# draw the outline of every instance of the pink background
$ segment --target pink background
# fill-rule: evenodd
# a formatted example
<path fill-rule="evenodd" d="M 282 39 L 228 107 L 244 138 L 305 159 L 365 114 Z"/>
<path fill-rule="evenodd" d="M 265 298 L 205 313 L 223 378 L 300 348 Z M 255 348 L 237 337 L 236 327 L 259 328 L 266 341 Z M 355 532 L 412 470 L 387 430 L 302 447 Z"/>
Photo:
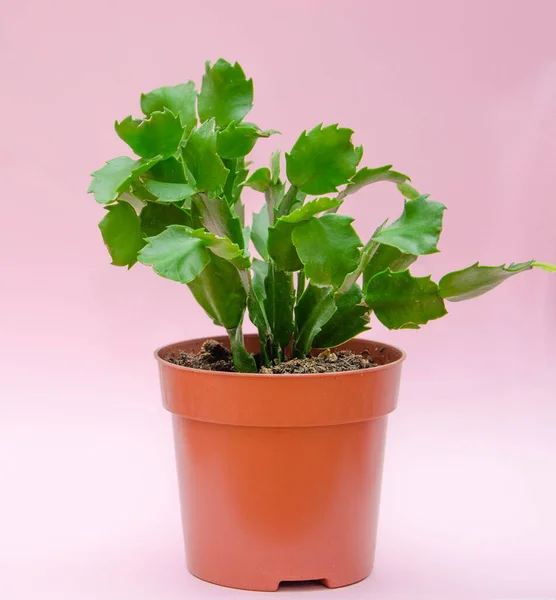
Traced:
<path fill-rule="evenodd" d="M 9 599 L 155 599 L 247 597 L 241 592 L 211 586 L 189 577 L 184 568 L 169 417 L 160 407 L 157 374 L 151 354 L 155 347 L 179 339 L 211 334 L 216 330 L 185 289 L 139 266 L 129 272 L 111 266 L 96 226 L 104 211 L 85 195 L 91 171 L 127 150 L 111 129 L 114 120 L 139 111 L 139 92 L 201 77 L 205 58 L 238 60 L 255 82 L 256 105 L 249 120 L 284 133 L 261 143 L 253 158 L 260 167 L 274 148 L 289 149 L 301 130 L 323 121 L 352 127 L 365 149 L 364 164 L 375 167 L 389 162 L 412 176 L 415 187 L 448 205 L 441 254 L 420 260 L 416 272 L 438 276 L 479 259 L 488 265 L 532 259 L 556 262 L 554 171 L 556 160 L 556 5 L 550 0 L 293 1 L 105 1 L 21 0 L 4 5 L 0 22 L 3 127 L 0 139 L 3 205 L 0 336 L 0 597 Z M 330 594 L 338 598 L 547 598 L 556 596 L 556 406 L 554 356 L 556 349 L 556 276 L 534 271 L 517 277 L 486 297 L 450 306 L 451 315 L 418 331 L 391 333 L 376 325 L 371 336 L 403 346 L 409 354 L 398 410 L 390 422 L 376 569 L 369 581 Z M 402 200 L 382 183 L 346 201 L 363 240 L 386 215 L 398 216 Z M 262 200 L 254 191 L 247 201 L 257 207 Z"/>

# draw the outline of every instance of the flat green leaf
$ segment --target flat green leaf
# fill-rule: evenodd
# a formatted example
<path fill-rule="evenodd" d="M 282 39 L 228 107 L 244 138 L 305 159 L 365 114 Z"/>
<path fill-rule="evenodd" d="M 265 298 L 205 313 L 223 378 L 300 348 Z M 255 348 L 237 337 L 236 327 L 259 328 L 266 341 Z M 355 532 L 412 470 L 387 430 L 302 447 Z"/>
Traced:
<path fill-rule="evenodd" d="M 375 275 L 389 268 L 392 272 L 404 271 L 417 260 L 416 256 L 409 254 L 403 253 L 395 247 L 379 244 L 375 252 L 363 272 L 363 289 L 365 290 L 368 283 Z"/>
<path fill-rule="evenodd" d="M 269 260 L 268 247 L 267 249 L 268 239 L 269 218 L 268 209 L 265 203 L 258 213 L 253 213 L 253 220 L 251 238 L 257 251 L 262 258 L 267 261 Z"/>
<path fill-rule="evenodd" d="M 206 65 L 206 71 L 203 77 L 201 92 L 198 99 L 198 110 L 200 119 L 203 123 L 213 117 L 219 127 L 227 127 L 231 121 L 240 122 L 253 107 L 253 79 L 247 79 L 241 67 L 237 62 L 233 65 L 220 58 L 211 68 L 209 61 Z"/>
<path fill-rule="evenodd" d="M 246 305 L 246 294 L 237 269 L 229 262 L 211 253 L 210 261 L 198 276 L 187 285 L 196 299 L 216 325 L 231 329 L 238 326 L 242 321 Z"/>
<path fill-rule="evenodd" d="M 293 283 L 293 274 L 282 271 L 272 264 L 270 264 L 265 282 L 266 299 L 265 300 L 265 310 L 273 335 L 274 342 L 282 347 L 286 347 L 290 343 L 294 328 L 293 315 L 293 310 L 295 297 Z"/>
<path fill-rule="evenodd" d="M 253 278 L 252 287 L 257 297 L 263 302 L 266 298 L 266 293 L 265 282 L 269 269 L 269 263 L 265 261 L 254 258 L 252 267 L 253 271 Z"/>
<path fill-rule="evenodd" d="M 443 213 L 446 208 L 443 204 L 428 200 L 426 196 L 420 196 L 414 200 L 406 201 L 402 216 L 389 226 L 385 227 L 373 236 L 373 240 L 398 248 L 402 252 L 415 255 L 423 255 L 438 252 L 437 245 L 442 228 L 442 221 Z"/>
<path fill-rule="evenodd" d="M 200 224 L 209 231 L 221 237 L 227 237 L 243 249 L 244 243 L 242 225 L 238 216 L 234 214 L 233 210 L 225 200 L 220 198 L 210 198 L 203 194 L 198 194 L 193 197 L 192 206 L 192 216 L 194 212 L 198 215 Z"/>
<path fill-rule="evenodd" d="M 166 278 L 182 283 L 190 283 L 200 275 L 211 260 L 211 256 L 205 245 L 204 241 L 192 235 L 192 230 L 187 227 L 179 225 L 171 225 L 158 235 L 147 238 L 147 243 L 139 254 L 139 261 L 146 265 L 151 265 L 156 273 Z"/>
<path fill-rule="evenodd" d="M 262 167 L 254 171 L 251 175 L 245 182 L 243 185 L 250 187 L 255 190 L 260 192 L 264 192 L 268 190 L 272 183 L 270 170 L 266 167 Z"/>
<path fill-rule="evenodd" d="M 353 218 L 335 214 L 327 214 L 319 218 L 314 217 L 296 227 L 292 233 L 292 240 L 300 259 L 304 266 L 306 275 L 314 285 L 321 286 L 331 285 L 335 288 L 340 288 L 347 274 L 356 269 L 359 261 L 360 253 L 359 249 L 363 244 L 352 226 Z"/>
<path fill-rule="evenodd" d="M 386 165 L 382 167 L 372 169 L 365 167 L 356 172 L 347 186 L 340 194 L 343 197 L 353 194 L 363 187 L 376 182 L 385 181 L 392 182 L 397 184 L 404 183 L 409 180 L 408 176 L 399 172 L 391 170 L 392 165 Z"/>
<path fill-rule="evenodd" d="M 112 259 L 112 264 L 118 266 L 126 266 L 130 269 L 137 261 L 138 253 L 145 244 L 140 224 L 140 220 L 135 211 L 128 202 L 119 202 L 116 204 L 106 207 L 107 213 L 98 225 L 101 232 L 103 239 Z"/>
<path fill-rule="evenodd" d="M 165 160 L 162 160 L 153 165 L 145 175 L 145 177 L 161 182 L 176 183 L 187 183 L 185 177 L 183 164 L 173 156 Z"/>
<path fill-rule="evenodd" d="M 133 181 L 137 179 L 141 174 L 148 170 L 159 161 L 162 157 L 157 157 L 150 159 L 144 159 L 134 160 L 128 157 L 122 156 L 109 161 L 100 169 L 91 174 L 93 178 L 88 189 L 88 193 L 93 193 L 97 203 L 104 204 L 108 204 L 116 201 L 119 196 L 129 188 Z"/>
<path fill-rule="evenodd" d="M 266 338 L 270 337 L 272 332 L 266 314 L 265 302 L 267 297 L 266 294 L 265 282 L 268 274 L 269 266 L 267 262 L 255 259 L 253 261 L 253 271 L 252 292 L 248 299 L 248 307 L 250 320 L 257 328 L 261 337 Z"/>
<path fill-rule="evenodd" d="M 196 192 L 195 188 L 188 184 L 182 183 L 174 183 L 151 180 L 146 180 L 144 186 L 148 191 L 158 202 L 165 203 L 171 203 L 182 202 L 187 198 L 191 197 Z"/>
<path fill-rule="evenodd" d="M 217 135 L 215 129 L 215 121 L 211 119 L 192 131 L 182 149 L 182 160 L 188 172 L 188 183 L 195 186 L 197 190 L 205 192 L 212 198 L 222 193 L 229 171 L 224 165 L 216 150 Z"/>
<path fill-rule="evenodd" d="M 219 257 L 231 262 L 235 266 L 240 269 L 245 269 L 250 267 L 251 263 L 249 257 L 244 255 L 244 249 L 226 237 L 221 237 L 215 234 L 202 229 L 190 230 L 190 235 L 194 236 L 203 241 L 210 250 Z"/>
<path fill-rule="evenodd" d="M 269 254 L 281 270 L 288 271 L 295 271 L 303 268 L 303 264 L 300 259 L 292 240 L 292 233 L 299 224 L 309 220 L 315 215 L 339 206 L 343 201 L 337 199 L 323 198 L 318 198 L 303 205 L 289 214 L 283 216 L 278 219 L 273 227 L 269 227 L 268 238 L 268 248 Z"/>
<path fill-rule="evenodd" d="M 323 326 L 320 332 L 315 338 L 312 345 L 315 348 L 330 348 L 338 346 L 369 329 L 368 324 L 370 320 L 370 312 L 369 308 L 365 302 L 363 293 L 360 287 L 356 283 L 345 294 L 335 294 L 334 299 L 336 310 L 332 316 Z"/>
<path fill-rule="evenodd" d="M 308 355 L 313 345 L 313 341 L 325 325 L 333 316 L 336 311 L 336 306 L 333 297 L 333 289 L 330 287 L 319 287 L 309 284 L 305 290 L 295 308 L 295 318 L 297 329 L 294 344 L 294 355 L 300 357 L 304 357 Z"/>
<path fill-rule="evenodd" d="M 115 123 L 115 129 L 120 138 L 128 144 L 136 154 L 144 158 L 151 158 L 159 155 L 165 158 L 172 156 L 178 149 L 183 133 L 182 127 L 179 118 L 172 111 L 166 109 L 154 112 L 145 119 L 134 119 L 130 116 L 126 117 L 123 121 Z"/>
<path fill-rule="evenodd" d="M 238 125 L 233 120 L 223 131 L 218 132 L 217 145 L 217 150 L 219 155 L 223 158 L 237 158 L 245 156 L 251 152 L 259 138 L 266 138 L 276 132 L 272 130 L 263 131 L 255 125 L 251 124 L 242 124 Z"/>
<path fill-rule="evenodd" d="M 152 237 L 159 234 L 171 225 L 186 225 L 187 234 L 202 241 L 205 246 L 218 256 L 233 263 L 237 268 L 244 269 L 251 267 L 249 255 L 244 253 L 243 247 L 233 242 L 227 237 L 217 235 L 202 228 L 192 229 L 192 219 L 188 213 L 174 205 L 168 205 L 149 203 L 141 213 L 141 225 L 145 236 Z"/>
<path fill-rule="evenodd" d="M 315 195 L 324 194 L 337 191 L 337 186 L 347 184 L 356 173 L 356 168 L 362 158 L 362 147 L 354 147 L 351 141 L 352 130 L 334 125 L 323 127 L 319 125 L 308 133 L 304 131 L 293 147 L 290 153 L 286 155 L 286 170 L 289 181 L 299 189 L 307 194 Z"/>
<path fill-rule="evenodd" d="M 145 202 L 157 201 L 157 198 L 147 190 L 142 179 L 138 179 L 132 183 L 129 189 L 120 196 L 120 199 L 128 201 L 139 213 Z"/>
<path fill-rule="evenodd" d="M 459 271 L 455 271 L 444 276 L 439 283 L 440 293 L 442 297 L 449 301 L 456 302 L 470 299 L 481 295 L 493 289 L 509 278 L 518 273 L 532 269 L 535 265 L 534 261 L 519 263 L 512 263 L 508 266 L 504 265 L 498 266 L 481 266 L 477 263 Z"/>
<path fill-rule="evenodd" d="M 191 226 L 191 219 L 188 213 L 174 205 L 168 205 L 153 203 L 149 202 L 142 210 L 140 214 L 141 227 L 145 237 L 152 237 L 162 233 L 165 229 L 171 225 L 180 225 Z"/>
<path fill-rule="evenodd" d="M 303 264 L 300 259 L 292 239 L 292 234 L 297 225 L 283 222 L 279 219 L 276 225 L 268 229 L 268 236 L 267 247 L 269 255 L 281 270 L 291 272 L 297 271 L 303 268 Z"/>
<path fill-rule="evenodd" d="M 197 95 L 194 82 L 190 81 L 182 84 L 157 88 L 146 94 L 142 94 L 140 102 L 143 113 L 148 116 L 155 112 L 162 111 L 166 108 L 170 110 L 173 114 L 179 117 L 182 127 L 188 132 L 192 130 L 196 125 L 197 121 L 196 112 Z"/>
<path fill-rule="evenodd" d="M 437 319 L 447 314 L 438 286 L 430 277 L 412 277 L 408 270 L 400 272 L 392 272 L 388 270 L 375 275 L 369 282 L 366 291 L 366 301 L 383 325 L 390 329 L 403 329 L 407 328 L 418 329 L 419 325 L 426 324 L 429 320 Z"/>

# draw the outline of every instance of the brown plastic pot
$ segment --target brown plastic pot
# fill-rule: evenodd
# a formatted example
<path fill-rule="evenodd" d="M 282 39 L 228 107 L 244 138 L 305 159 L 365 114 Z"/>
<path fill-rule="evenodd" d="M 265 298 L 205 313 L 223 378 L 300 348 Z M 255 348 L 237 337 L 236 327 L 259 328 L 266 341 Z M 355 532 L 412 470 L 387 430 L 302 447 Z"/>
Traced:
<path fill-rule="evenodd" d="M 371 369 L 340 373 L 300 375 L 268 375 L 210 372 L 181 367 L 163 360 L 170 351 L 198 352 L 204 338 L 165 346 L 156 352 L 161 378 L 163 405 L 172 413 L 184 535 L 189 570 L 194 576 L 219 585 L 249 590 L 274 591 L 285 581 L 318 580 L 332 589 L 366 579 L 373 567 L 387 415 L 395 408 L 404 353 L 395 347 L 359 339 L 342 346 L 360 353 L 366 349 L 380 366 Z M 259 347 L 256 336 L 246 336 L 246 347 L 255 353 Z M 215 338 L 226 345 L 226 338 Z"/>

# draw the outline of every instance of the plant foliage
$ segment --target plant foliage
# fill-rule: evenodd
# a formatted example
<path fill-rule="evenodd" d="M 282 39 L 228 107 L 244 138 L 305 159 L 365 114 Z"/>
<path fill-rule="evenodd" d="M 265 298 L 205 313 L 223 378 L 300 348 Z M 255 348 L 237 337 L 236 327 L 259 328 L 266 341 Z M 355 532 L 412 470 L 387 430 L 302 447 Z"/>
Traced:
<path fill-rule="evenodd" d="M 239 65 L 220 59 L 212 65 L 208 62 L 199 92 L 192 81 L 172 87 L 162 87 L 140 96 L 142 119 L 129 116 L 114 124 L 117 133 L 137 157 L 115 157 L 94 173 L 89 191 L 107 211 L 98 226 L 114 265 L 130 268 L 137 262 L 150 266 L 158 275 L 186 285 L 211 319 L 228 332 L 237 372 L 257 372 L 256 360 L 243 346 L 242 324 L 247 314 L 257 329 L 261 345 L 261 363 L 268 366 L 292 356 L 304 357 L 314 348 L 332 348 L 369 329 L 372 313 L 387 329 L 417 328 L 447 314 L 445 301 L 457 302 L 482 295 L 516 274 L 537 268 L 555 272 L 556 266 L 534 261 L 498 266 L 473 265 L 443 276 L 437 285 L 430 277 L 415 277 L 408 269 L 421 255 L 437 253 L 445 206 L 418 192 L 409 182 L 409 177 L 387 165 L 371 168 L 360 165 L 364 150 L 352 142 L 353 131 L 336 125 L 319 125 L 302 133 L 285 158 L 285 179 L 281 174 L 281 153 L 273 152 L 268 165 L 252 169 L 246 158 L 258 141 L 277 133 L 243 121 L 253 106 L 253 84 Z M 336 214 L 345 199 L 377 181 L 396 185 L 404 202 L 400 218 L 381 224 L 366 243 L 357 236 L 351 217 Z M 247 226 L 242 196 L 245 186 L 264 194 L 264 201 Z M 250 256 L 250 241 L 261 258 Z"/>

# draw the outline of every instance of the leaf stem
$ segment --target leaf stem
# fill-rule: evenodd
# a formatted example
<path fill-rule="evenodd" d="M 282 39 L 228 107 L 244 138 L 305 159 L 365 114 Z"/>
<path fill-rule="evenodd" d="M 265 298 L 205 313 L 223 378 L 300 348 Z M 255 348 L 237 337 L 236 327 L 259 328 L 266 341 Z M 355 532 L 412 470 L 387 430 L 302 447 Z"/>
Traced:
<path fill-rule="evenodd" d="M 347 193 L 346 194 L 347 186 L 346 188 L 338 193 L 335 199 L 340 200 L 343 204 L 343 201 Z M 324 214 L 333 214 L 337 213 L 341 205 L 340 203 L 339 205 L 338 205 L 327 210 Z"/>
<path fill-rule="evenodd" d="M 229 336 L 235 370 L 239 372 L 255 373 L 257 372 L 257 368 L 255 360 L 252 354 L 247 351 L 244 345 L 244 342 L 241 324 L 236 327 L 227 330 Z"/>
<path fill-rule="evenodd" d="M 268 337 L 261 337 L 259 334 L 260 354 L 261 362 L 263 366 L 268 367 L 272 366 L 272 362 L 270 356 L 271 346 L 270 341 Z"/>
<path fill-rule="evenodd" d="M 556 272 L 556 265 L 551 264 L 549 263 L 533 261 L 532 266 L 533 267 L 539 268 L 548 272 Z"/>
<path fill-rule="evenodd" d="M 289 214 L 293 205 L 295 201 L 298 189 L 295 185 L 291 185 L 288 191 L 285 195 L 280 204 L 278 208 L 278 217 L 280 217 Z"/>
<path fill-rule="evenodd" d="M 297 358 L 303 358 L 307 357 L 311 350 L 314 339 L 324 324 L 329 320 L 336 309 L 332 296 L 332 288 L 318 288 L 310 285 L 304 290 L 307 297 L 302 300 L 305 304 L 305 308 L 310 304 L 310 312 L 304 316 L 304 322 L 300 329 L 296 332 L 293 345 L 293 356 Z M 300 311 L 303 312 L 298 302 L 295 315 L 299 317 Z"/>
<path fill-rule="evenodd" d="M 298 303 L 305 289 L 305 287 L 306 279 L 304 270 L 300 270 L 297 275 L 297 286 L 296 299 Z"/>
<path fill-rule="evenodd" d="M 271 228 L 274 224 L 275 210 L 275 205 L 273 191 L 270 187 L 269 189 L 264 192 L 266 205 L 268 216 L 269 225 Z"/>
<path fill-rule="evenodd" d="M 233 185 L 238 173 L 237 167 L 238 163 L 238 159 L 227 159 L 222 161 L 229 172 L 225 182 L 223 192 L 226 199 L 229 205 L 233 205 Z"/>
<path fill-rule="evenodd" d="M 337 194 L 336 199 L 337 200 L 343 201 L 347 194 L 347 192 L 348 186 L 347 186 Z M 339 205 L 329 209 L 324 213 L 326 214 L 333 214 L 337 213 L 341 204 L 339 204 Z"/>
<path fill-rule="evenodd" d="M 387 218 L 382 224 L 377 227 L 370 239 L 363 248 L 358 265 L 356 270 L 346 276 L 342 285 L 336 293 L 336 297 L 347 292 L 357 281 L 374 255 L 378 249 L 380 243 L 375 241 L 374 238 L 385 226 L 388 220 Z"/>
<path fill-rule="evenodd" d="M 378 249 L 380 243 L 371 239 L 364 247 L 362 251 L 359 263 L 356 270 L 346 276 L 342 285 L 335 294 L 337 296 L 341 295 L 347 292 L 357 281 Z"/>

